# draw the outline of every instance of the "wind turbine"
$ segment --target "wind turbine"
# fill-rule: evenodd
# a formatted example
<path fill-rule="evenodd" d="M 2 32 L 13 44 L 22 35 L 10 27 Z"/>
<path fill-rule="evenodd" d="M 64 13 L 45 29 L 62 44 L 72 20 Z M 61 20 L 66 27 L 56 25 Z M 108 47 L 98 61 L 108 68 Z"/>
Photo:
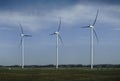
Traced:
<path fill-rule="evenodd" d="M 61 38 L 60 34 L 61 22 L 61 16 L 60 18 L 59 25 L 57 31 L 49 35 L 56 35 L 56 69 L 58 69 L 59 57 L 58 59 L 59 50 L 58 45 L 59 47 L 59 38 L 62 44 L 63 44 L 62 38 Z"/>
<path fill-rule="evenodd" d="M 19 24 L 21 31 L 20 35 L 21 37 L 21 43 L 20 41 L 21 49 L 21 53 L 22 59 L 21 57 L 22 61 L 21 59 L 22 62 L 21 65 L 22 63 L 22 70 L 24 67 L 24 37 L 32 37 L 32 35 L 24 34 L 24 32 L 21 24 Z"/>
<path fill-rule="evenodd" d="M 90 59 L 91 57 L 90 61 L 91 65 L 91 69 L 93 69 L 93 61 L 94 63 L 93 56 L 93 52 L 94 54 L 93 49 L 94 51 L 93 46 L 93 41 L 94 43 L 93 38 L 93 36 L 94 34 L 97 40 L 97 43 L 99 41 L 98 38 L 97 34 L 94 27 L 96 23 L 99 11 L 98 9 L 97 12 L 94 22 L 93 23 L 93 24 L 86 26 L 81 27 L 84 28 L 90 28 Z"/>

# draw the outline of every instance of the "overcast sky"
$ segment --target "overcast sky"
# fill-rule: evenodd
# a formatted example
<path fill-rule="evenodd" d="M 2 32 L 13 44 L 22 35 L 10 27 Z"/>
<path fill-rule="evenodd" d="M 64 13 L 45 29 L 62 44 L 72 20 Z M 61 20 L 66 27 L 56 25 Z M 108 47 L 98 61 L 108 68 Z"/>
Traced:
<path fill-rule="evenodd" d="M 33 35 L 32 36 L 31 38 L 25 38 L 25 64 L 28 65 L 38 65 L 55 64 L 56 62 L 56 37 L 54 36 L 49 36 L 49 35 L 57 30 L 59 22 L 59 18 L 61 15 L 61 22 L 62 20 L 60 33 L 61 35 L 64 43 L 64 47 L 60 42 L 59 49 L 59 64 L 90 64 L 90 31 L 89 29 L 85 29 L 79 28 L 83 26 L 92 24 L 95 18 L 97 10 L 99 9 L 99 14 L 95 27 L 95 29 L 98 35 L 99 40 L 99 44 L 94 37 L 94 64 L 120 64 L 120 1 L 118 0 L 0 0 L 0 65 L 20 65 L 21 63 L 20 42 L 20 30 L 19 26 L 20 22 L 23 27 L 24 31 L 24 33 L 29 34 Z"/>

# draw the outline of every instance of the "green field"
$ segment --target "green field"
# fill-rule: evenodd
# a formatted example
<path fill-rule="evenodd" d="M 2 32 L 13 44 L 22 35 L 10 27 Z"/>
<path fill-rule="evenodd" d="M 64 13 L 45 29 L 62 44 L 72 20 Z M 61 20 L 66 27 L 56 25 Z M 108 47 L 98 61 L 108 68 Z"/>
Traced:
<path fill-rule="evenodd" d="M 10 70 L 8 69 L 0 69 L 0 81 L 120 81 L 120 69 L 94 69 L 94 70 L 79 68 L 69 69 L 71 68 L 67 69 L 69 68 L 65 69 L 61 69 L 63 68 L 57 70 L 55 69 L 49 68 L 41 69 L 43 68 L 39 69 L 29 69 L 31 68 L 27 69 L 23 69 L 25 70 L 15 68 Z"/>

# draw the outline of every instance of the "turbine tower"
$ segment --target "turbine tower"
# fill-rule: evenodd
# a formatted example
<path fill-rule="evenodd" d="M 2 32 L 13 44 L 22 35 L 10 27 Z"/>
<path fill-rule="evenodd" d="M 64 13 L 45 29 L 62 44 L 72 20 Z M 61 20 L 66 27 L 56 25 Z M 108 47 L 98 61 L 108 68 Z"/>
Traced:
<path fill-rule="evenodd" d="M 20 33 L 21 39 L 20 45 L 21 47 L 21 57 L 22 55 L 21 59 L 22 63 L 21 62 L 22 68 L 23 70 L 24 66 L 24 37 L 32 37 L 32 35 L 24 34 L 24 32 L 21 24 L 19 24 L 21 31 L 21 35 Z"/>
<path fill-rule="evenodd" d="M 59 46 L 58 48 L 59 44 L 59 38 L 62 44 L 63 44 L 62 38 L 61 38 L 60 34 L 61 22 L 61 16 L 60 18 L 59 25 L 57 31 L 49 35 L 56 35 L 56 69 L 58 69 L 59 58 L 58 54 L 59 56 Z"/>
<path fill-rule="evenodd" d="M 93 57 L 94 52 L 94 48 L 93 44 L 94 44 L 93 36 L 94 34 L 97 40 L 97 43 L 99 41 L 98 38 L 97 34 L 94 27 L 96 23 L 99 11 L 98 9 L 97 12 L 94 22 L 93 23 L 93 24 L 87 26 L 81 27 L 84 28 L 90 28 L 90 57 L 91 69 L 93 69 L 93 64 L 94 60 L 93 59 L 94 55 Z"/>

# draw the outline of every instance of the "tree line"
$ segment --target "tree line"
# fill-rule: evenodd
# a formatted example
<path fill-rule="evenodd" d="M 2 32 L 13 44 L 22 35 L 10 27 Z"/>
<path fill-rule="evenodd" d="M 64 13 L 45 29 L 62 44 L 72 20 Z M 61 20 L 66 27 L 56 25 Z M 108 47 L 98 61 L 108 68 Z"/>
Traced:
<path fill-rule="evenodd" d="M 98 64 L 93 66 L 96 68 L 120 68 L 120 64 Z M 67 68 L 80 67 L 86 67 L 86 68 L 91 66 L 89 65 L 75 64 L 63 64 L 58 66 L 61 68 Z M 52 64 L 51 64 L 47 65 L 25 65 L 26 68 L 45 68 L 43 67 L 51 68 L 56 66 Z M 9 67 L 13 68 L 18 67 L 18 68 L 22 66 L 18 65 L 15 65 L 5 66 L 0 65 L 1 68 L 5 67 Z"/>

